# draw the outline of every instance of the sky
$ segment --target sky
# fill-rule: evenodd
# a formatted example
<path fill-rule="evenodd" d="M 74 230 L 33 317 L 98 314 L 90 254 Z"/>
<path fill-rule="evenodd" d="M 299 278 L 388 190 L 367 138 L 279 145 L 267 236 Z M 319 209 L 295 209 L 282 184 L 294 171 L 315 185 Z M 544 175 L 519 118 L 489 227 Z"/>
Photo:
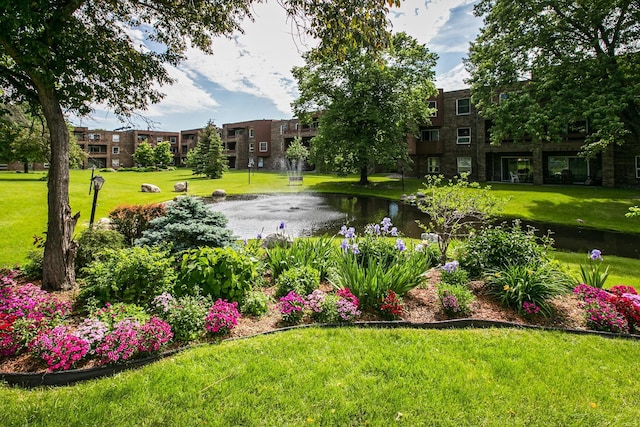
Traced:
<path fill-rule="evenodd" d="M 110 130 L 129 125 L 137 129 L 177 131 L 204 127 L 210 119 L 219 126 L 223 124 L 258 119 L 287 119 L 292 117 L 290 105 L 296 96 L 297 88 L 290 71 L 295 66 L 303 66 L 302 54 L 313 44 L 313 40 L 304 40 L 295 34 L 281 7 L 275 0 L 253 6 L 255 22 L 247 21 L 243 24 L 244 34 L 235 34 L 230 38 L 217 38 L 213 44 L 214 55 L 208 55 L 194 49 L 188 51 L 186 60 L 177 67 L 169 67 L 170 75 L 177 81 L 173 85 L 160 88 L 166 95 L 162 102 L 137 113 L 150 120 L 151 126 L 144 120 L 134 119 L 133 123 L 122 123 L 111 113 L 98 106 L 90 117 L 70 119 L 74 125 Z M 467 87 L 463 81 L 468 76 L 461 61 L 466 56 L 469 44 L 478 35 L 482 20 L 473 15 L 473 6 L 479 0 L 403 0 L 401 8 L 392 8 L 389 17 L 394 32 L 405 31 L 440 56 L 436 68 L 436 86 L 445 90 L 455 90 Z"/>

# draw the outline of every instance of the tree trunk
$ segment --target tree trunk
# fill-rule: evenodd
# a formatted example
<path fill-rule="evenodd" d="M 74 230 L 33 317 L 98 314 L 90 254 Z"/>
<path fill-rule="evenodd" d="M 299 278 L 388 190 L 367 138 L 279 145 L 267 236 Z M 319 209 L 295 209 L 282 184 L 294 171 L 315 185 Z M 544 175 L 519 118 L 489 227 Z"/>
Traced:
<path fill-rule="evenodd" d="M 23 172 L 26 174 L 28 174 L 28 168 L 29 170 L 28 164 L 29 164 L 27 160 L 25 160 L 21 163 L 23 163 Z"/>
<path fill-rule="evenodd" d="M 43 264 L 43 277 L 42 288 L 46 290 L 71 290 L 75 285 L 74 259 L 77 245 L 73 240 L 73 232 L 78 215 L 72 218 L 69 200 L 69 136 L 63 113 L 54 88 L 38 87 L 38 93 L 40 101 L 50 134 L 51 156 L 48 178 L 48 222 Z"/>
<path fill-rule="evenodd" d="M 368 168 L 365 166 L 360 168 L 360 179 L 359 184 L 364 185 L 368 184 Z"/>

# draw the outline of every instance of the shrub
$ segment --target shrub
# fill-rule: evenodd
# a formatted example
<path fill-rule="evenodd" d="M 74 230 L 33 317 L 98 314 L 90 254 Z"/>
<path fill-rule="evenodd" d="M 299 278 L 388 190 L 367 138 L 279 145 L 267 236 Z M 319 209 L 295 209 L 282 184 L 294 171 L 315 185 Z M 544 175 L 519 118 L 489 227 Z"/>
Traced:
<path fill-rule="evenodd" d="M 206 331 L 215 336 L 222 336 L 228 334 L 238 322 L 238 320 L 241 316 L 237 308 L 237 302 L 230 303 L 219 298 L 210 308 L 205 320 L 205 327 Z"/>
<path fill-rule="evenodd" d="M 594 330 L 617 333 L 629 333 L 629 326 L 627 321 L 623 315 L 617 311 L 616 307 L 608 301 L 598 300 L 594 300 L 584 305 L 587 327 Z"/>
<path fill-rule="evenodd" d="M 139 328 L 138 335 L 138 353 L 143 354 L 152 354 L 160 350 L 162 346 L 168 342 L 174 337 L 169 324 L 156 317 L 152 317 L 149 321 L 145 323 Z"/>
<path fill-rule="evenodd" d="M 278 278 L 276 282 L 277 286 L 276 293 L 276 297 L 280 297 L 285 295 L 294 290 L 298 295 L 308 295 L 318 288 L 320 283 L 320 274 L 315 268 L 308 266 L 303 266 L 301 267 L 295 267 L 285 271 Z"/>
<path fill-rule="evenodd" d="M 300 322 L 304 316 L 305 300 L 304 298 L 293 291 L 290 291 L 287 295 L 280 298 L 278 306 L 282 316 L 282 321 L 289 324 L 296 324 Z"/>
<path fill-rule="evenodd" d="M 259 290 L 250 290 L 245 296 L 244 300 L 240 309 L 241 313 L 245 315 L 249 315 L 258 317 L 268 313 L 269 309 L 268 305 L 270 300 L 270 298 L 263 292 Z"/>
<path fill-rule="evenodd" d="M 349 322 L 355 320 L 361 313 L 358 308 L 359 304 L 358 298 L 347 288 L 342 288 L 344 289 L 339 289 L 336 293 L 338 300 L 336 304 L 338 315 L 338 320 L 341 322 Z"/>
<path fill-rule="evenodd" d="M 94 228 L 89 228 L 83 231 L 78 239 L 78 247 L 75 260 L 75 269 L 78 276 L 82 275 L 82 269 L 87 266 L 92 262 L 99 259 L 100 255 L 104 249 L 119 249 L 124 248 L 124 236 L 118 231 L 96 227 Z"/>
<path fill-rule="evenodd" d="M 538 264 L 533 266 L 511 265 L 501 270 L 494 271 L 486 277 L 486 284 L 490 294 L 504 304 L 522 313 L 524 302 L 533 303 L 540 308 L 540 313 L 547 317 L 551 315 L 552 309 L 549 300 L 558 295 L 568 292 L 571 288 L 569 277 L 555 268 L 552 264 Z"/>
<path fill-rule="evenodd" d="M 328 294 L 316 288 L 306 299 L 306 304 L 310 311 L 312 320 L 321 323 L 333 323 L 338 321 L 337 303 L 339 298 L 336 294 Z"/>
<path fill-rule="evenodd" d="M 184 342 L 193 341 L 199 339 L 205 333 L 205 321 L 209 308 L 212 304 L 211 299 L 198 295 L 192 296 L 190 295 L 174 298 L 169 294 L 162 294 L 154 299 L 153 305 L 159 316 L 169 324 L 176 340 Z"/>
<path fill-rule="evenodd" d="M 473 293 L 468 289 L 462 286 L 446 284 L 442 284 L 438 286 L 438 296 L 442 309 L 448 316 L 453 317 L 466 316 L 471 313 L 471 304 L 475 299 Z"/>
<path fill-rule="evenodd" d="M 75 331 L 74 335 L 83 340 L 89 345 L 88 353 L 94 354 L 97 346 L 107 334 L 109 330 L 109 325 L 99 319 L 94 317 L 85 318 Z"/>
<path fill-rule="evenodd" d="M 25 277 L 31 280 L 41 280 L 43 272 L 44 250 L 41 248 L 34 248 L 28 252 L 26 257 L 27 259 L 25 263 L 21 267 L 22 272 Z"/>
<path fill-rule="evenodd" d="M 151 246 L 167 244 L 172 244 L 172 253 L 175 253 L 194 248 L 207 246 L 212 247 L 223 247 L 231 245 L 234 241 L 231 230 L 226 228 L 227 220 L 223 214 L 212 210 L 199 198 L 188 196 L 177 197 L 174 202 L 166 203 L 166 214 L 149 222 L 150 227 L 144 231 L 142 237 L 136 240 L 135 244 L 139 246 Z"/>
<path fill-rule="evenodd" d="M 138 333 L 139 323 L 129 320 L 124 320 L 114 325 L 113 331 L 108 333 L 97 347 L 95 352 L 98 357 L 101 364 L 121 362 L 131 359 L 137 353 L 139 341 Z"/>
<path fill-rule="evenodd" d="M 540 239 L 535 235 L 535 228 L 529 227 L 525 230 L 521 228 L 520 222 L 516 220 L 509 226 L 503 224 L 499 226 L 483 228 L 472 235 L 460 248 L 458 254 L 458 259 L 462 268 L 469 272 L 472 277 L 479 277 L 488 270 L 497 270 L 508 267 L 509 265 L 532 266 L 548 261 L 547 251 L 551 248 L 553 241 L 548 236 Z"/>
<path fill-rule="evenodd" d="M 176 289 L 176 295 L 191 295 L 200 294 L 210 296 L 214 299 L 224 299 L 234 302 L 242 303 L 245 293 L 252 288 L 252 284 L 259 279 L 255 258 L 231 248 L 212 248 L 204 247 L 187 251 L 183 255 L 178 281 L 179 285 Z"/>
<path fill-rule="evenodd" d="M 398 296 L 393 290 L 389 290 L 386 295 L 380 301 L 380 305 L 379 310 L 383 317 L 387 319 L 394 320 L 399 319 L 404 313 L 404 305 L 401 297 Z"/>
<path fill-rule="evenodd" d="M 112 329 L 114 325 L 125 320 L 129 320 L 141 323 L 146 322 L 149 318 L 149 316 L 142 307 L 134 304 L 119 303 L 111 304 L 106 302 L 105 306 L 96 310 L 91 313 L 91 317 L 92 317 L 107 325 L 108 329 Z"/>
<path fill-rule="evenodd" d="M 273 279 L 277 279 L 281 273 L 292 268 L 297 267 L 309 266 L 314 268 L 319 272 L 320 280 L 324 280 L 328 277 L 328 272 L 334 262 L 337 252 L 332 238 L 325 236 L 317 238 L 309 238 L 295 239 L 290 247 L 286 247 L 278 245 L 266 250 L 266 263 L 271 273 Z"/>
<path fill-rule="evenodd" d="M 66 327 L 62 326 L 56 326 L 58 327 L 42 332 L 33 340 L 29 343 L 28 348 L 29 353 L 47 364 L 48 371 L 65 370 L 71 369 L 76 363 L 82 359 L 89 350 L 89 344 L 82 339 L 70 333 Z"/>
<path fill-rule="evenodd" d="M 106 249 L 100 259 L 93 262 L 84 270 L 85 278 L 85 284 L 81 287 L 79 298 L 85 301 L 92 298 L 102 304 L 109 302 L 117 302 L 134 303 L 147 306 L 155 296 L 173 288 L 176 277 L 171 258 L 167 252 L 156 248 L 147 248 L 136 247 L 114 250 Z"/>
<path fill-rule="evenodd" d="M 622 285 L 616 285 L 611 287 L 608 291 L 613 294 L 618 296 L 622 296 L 624 294 L 628 294 L 637 295 L 637 292 L 634 287 L 630 286 Z"/>
<path fill-rule="evenodd" d="M 456 261 L 452 261 L 445 264 L 441 267 L 440 277 L 440 281 L 444 284 L 454 286 L 466 286 L 469 284 L 469 280 L 467 272 L 463 269 L 459 267 L 459 263 Z"/>
<path fill-rule="evenodd" d="M 630 331 L 636 331 L 640 330 L 640 297 L 634 294 L 623 294 L 621 295 L 611 295 L 609 301 L 616 309 L 620 314 L 624 316 L 627 321 Z"/>
<path fill-rule="evenodd" d="M 135 240 L 141 238 L 143 234 L 150 226 L 151 221 L 162 216 L 166 213 L 164 204 L 144 204 L 142 205 L 121 205 L 109 212 L 109 217 L 113 228 L 123 235 L 128 245 L 133 245 Z"/>
<path fill-rule="evenodd" d="M 585 302 L 589 303 L 596 300 L 601 300 L 608 301 L 610 296 L 609 292 L 599 288 L 595 288 L 584 284 L 580 284 L 573 289 L 573 293 L 577 295 L 581 299 Z"/>

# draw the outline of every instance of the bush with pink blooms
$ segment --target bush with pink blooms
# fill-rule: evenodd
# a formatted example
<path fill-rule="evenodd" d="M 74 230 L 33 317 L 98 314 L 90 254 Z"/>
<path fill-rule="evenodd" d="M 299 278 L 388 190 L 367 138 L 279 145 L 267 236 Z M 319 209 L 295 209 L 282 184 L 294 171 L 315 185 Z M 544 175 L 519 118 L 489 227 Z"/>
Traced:
<path fill-rule="evenodd" d="M 580 284 L 574 288 L 574 292 L 581 300 L 581 305 L 585 312 L 587 327 L 594 330 L 618 333 L 623 333 L 636 332 L 640 330 L 640 298 L 633 287 L 622 285 L 613 286 L 609 291 L 600 288 L 589 286 L 585 284 Z"/>
<path fill-rule="evenodd" d="M 288 294 L 280 298 L 278 306 L 281 313 L 283 322 L 290 324 L 295 324 L 300 323 L 304 315 L 304 311 L 306 303 L 305 298 L 292 291 L 291 290 Z"/>
<path fill-rule="evenodd" d="M 90 347 L 86 341 L 70 333 L 68 328 L 64 326 L 57 326 L 55 328 L 42 332 L 28 344 L 28 350 L 30 354 L 46 363 L 48 371 L 65 370 L 70 369 L 86 355 Z"/>
<path fill-rule="evenodd" d="M 238 320 L 241 316 L 237 308 L 238 306 L 237 302 L 229 302 L 225 300 L 218 299 L 210 308 L 205 320 L 205 327 L 206 331 L 215 336 L 223 336 L 229 333 L 237 324 Z"/>

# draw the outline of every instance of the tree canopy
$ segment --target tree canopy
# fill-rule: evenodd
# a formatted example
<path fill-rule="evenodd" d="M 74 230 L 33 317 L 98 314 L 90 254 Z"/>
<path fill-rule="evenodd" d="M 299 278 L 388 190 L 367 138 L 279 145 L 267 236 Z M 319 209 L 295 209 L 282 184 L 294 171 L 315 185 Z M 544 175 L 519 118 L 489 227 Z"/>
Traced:
<path fill-rule="evenodd" d="M 343 173 L 360 172 L 360 183 L 368 182 L 368 169 L 377 165 L 394 165 L 398 162 L 408 162 L 407 145 L 407 133 L 417 134 L 419 125 L 429 123 L 429 117 L 433 112 L 426 101 L 437 93 L 432 80 L 437 56 L 405 33 L 398 33 L 392 37 L 390 45 L 376 55 L 359 48 L 350 49 L 344 58 L 321 57 L 313 51 L 305 56 L 306 65 L 292 69 L 298 83 L 300 95 L 293 105 L 296 113 L 303 121 L 312 112 L 320 110 L 318 134 L 312 141 L 311 159 L 318 168 Z"/>
<path fill-rule="evenodd" d="M 43 289 L 69 289 L 75 282 L 73 263 L 76 245 L 72 238 L 76 215 L 72 218 L 68 192 L 69 172 L 69 134 L 65 122 L 65 112 L 71 111 L 81 115 L 90 113 L 94 104 L 101 103 L 111 109 L 117 116 L 126 117 L 163 98 L 159 87 L 172 81 L 165 64 L 178 65 L 188 47 L 196 47 L 210 54 L 212 41 L 217 36 L 230 36 L 241 29 L 242 19 L 251 16 L 251 6 L 254 0 L 192 0 L 188 1 L 170 0 L 31 0 L 27 1 L 5 1 L 0 3 L 0 84 L 3 96 L 12 100 L 24 100 L 40 108 L 46 120 L 51 140 L 51 159 L 48 183 L 48 225 L 44 259 Z M 389 39 L 386 29 L 388 8 L 399 4 L 400 0 L 279 0 L 292 20 L 305 32 L 321 39 L 319 50 L 328 55 L 341 55 L 348 46 L 359 45 L 373 50 L 386 45 Z M 141 40 L 151 43 L 152 48 L 143 46 Z"/>
<path fill-rule="evenodd" d="M 549 0 L 531 0 L 524 2 L 504 0 L 482 0 L 475 8 L 476 15 L 484 17 L 484 25 L 477 39 L 472 43 L 466 65 L 471 77 L 472 99 L 483 116 L 492 119 L 491 139 L 494 144 L 502 140 L 530 138 L 535 141 L 551 141 L 559 139 L 568 129 L 577 127 L 588 133 L 584 148 L 587 153 L 594 154 L 612 144 L 621 144 L 626 141 L 637 141 L 640 137 L 640 16 L 640 2 L 633 0 L 581 1 Z"/>

